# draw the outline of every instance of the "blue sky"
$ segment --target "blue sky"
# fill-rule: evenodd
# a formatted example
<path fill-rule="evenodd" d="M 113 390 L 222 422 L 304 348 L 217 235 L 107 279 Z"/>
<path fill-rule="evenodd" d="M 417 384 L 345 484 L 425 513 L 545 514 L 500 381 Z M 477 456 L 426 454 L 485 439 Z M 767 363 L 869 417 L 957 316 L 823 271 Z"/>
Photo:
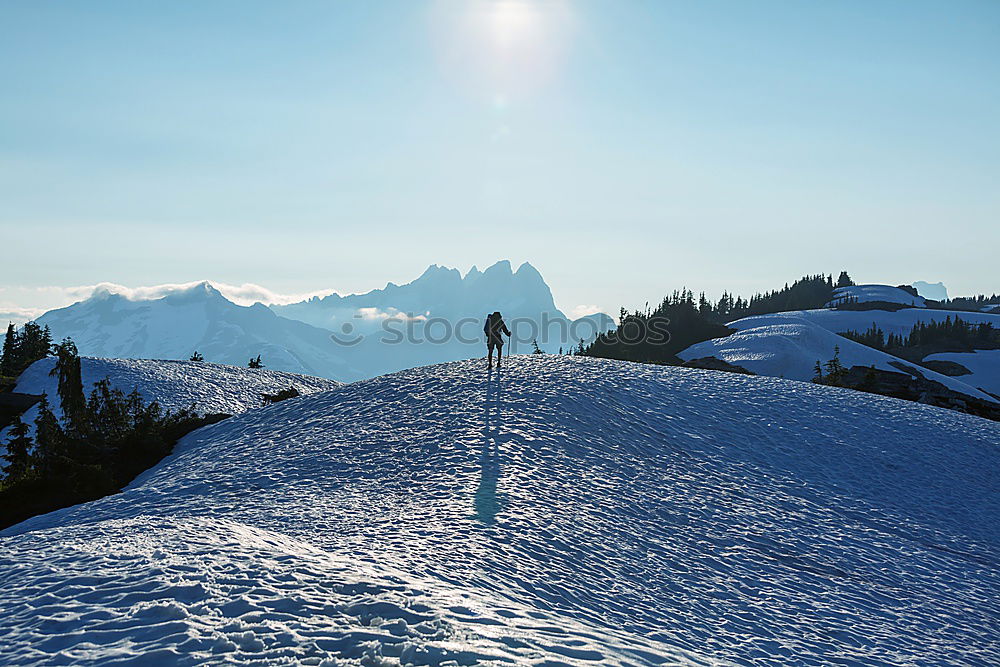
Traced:
<path fill-rule="evenodd" d="M 806 273 L 848 271 L 863 282 L 944 281 L 952 294 L 1000 291 L 996 254 L 1000 241 L 1000 2 L 728 2 L 481 0 L 293 2 L 34 2 L 0 2 L 0 227 L 7 306 L 30 306 L 30 288 L 114 282 L 133 286 L 204 279 L 264 285 L 278 292 L 359 291 L 416 278 L 431 262 L 466 269 L 505 258 L 538 266 L 562 308 L 636 306 L 683 285 L 710 292 L 767 290 Z"/>

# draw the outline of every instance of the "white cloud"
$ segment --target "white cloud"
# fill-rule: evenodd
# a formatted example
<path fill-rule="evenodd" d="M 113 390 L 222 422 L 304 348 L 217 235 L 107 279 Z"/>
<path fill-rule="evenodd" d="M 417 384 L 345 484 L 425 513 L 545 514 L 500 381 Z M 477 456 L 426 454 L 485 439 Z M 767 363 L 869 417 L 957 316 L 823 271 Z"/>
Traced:
<path fill-rule="evenodd" d="M 130 287 L 108 282 L 91 285 L 71 286 L 50 286 L 32 287 L 14 286 L 0 287 L 0 318 L 9 319 L 19 324 L 39 316 L 50 310 L 67 306 L 90 297 L 96 290 L 105 290 L 132 300 L 147 300 L 159 298 L 195 287 L 205 281 L 195 281 L 188 283 L 174 283 L 149 286 Z M 228 299 L 240 305 L 251 305 L 256 302 L 268 304 L 285 304 L 298 302 L 316 296 L 324 296 L 334 293 L 333 290 L 319 290 L 297 293 L 281 293 L 253 283 L 245 283 L 238 285 L 208 281 Z"/>
<path fill-rule="evenodd" d="M 601 309 L 596 305 L 576 305 L 570 312 L 571 319 L 578 319 L 585 316 L 601 312 Z"/>
<path fill-rule="evenodd" d="M 12 322 L 16 325 L 20 326 L 27 322 L 36 318 L 45 312 L 44 309 L 22 308 L 7 304 L 0 304 L 0 327 L 5 329 L 7 323 Z"/>
<path fill-rule="evenodd" d="M 384 310 L 374 307 L 366 307 L 357 309 L 357 313 L 362 319 L 369 320 L 374 320 L 397 319 L 409 321 L 422 321 L 427 319 L 426 315 L 421 315 L 411 316 L 401 312 L 394 308 Z"/>

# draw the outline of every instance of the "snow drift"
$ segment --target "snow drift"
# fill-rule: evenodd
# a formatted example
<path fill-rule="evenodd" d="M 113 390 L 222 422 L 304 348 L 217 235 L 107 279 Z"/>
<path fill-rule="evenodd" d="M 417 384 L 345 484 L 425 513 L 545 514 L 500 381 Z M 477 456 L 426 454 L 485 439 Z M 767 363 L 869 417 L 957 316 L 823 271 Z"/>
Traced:
<path fill-rule="evenodd" d="M 581 358 L 516 356 L 502 374 L 489 376 L 478 360 L 414 369 L 250 411 L 188 435 L 173 454 L 118 495 L 30 520 L 7 530 L 0 540 L 0 663 L 110 662 L 139 656 L 187 665 L 210 661 L 364 664 L 509 662 L 543 664 L 838 663 L 983 664 L 997 659 L 1000 576 L 1000 424 L 941 409 L 840 389 L 770 378 Z"/>

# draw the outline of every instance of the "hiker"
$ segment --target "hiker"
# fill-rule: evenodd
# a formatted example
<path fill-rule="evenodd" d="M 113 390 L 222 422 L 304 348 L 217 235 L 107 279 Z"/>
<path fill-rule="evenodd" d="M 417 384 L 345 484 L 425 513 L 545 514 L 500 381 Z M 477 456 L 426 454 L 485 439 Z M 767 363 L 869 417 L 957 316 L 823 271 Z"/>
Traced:
<path fill-rule="evenodd" d="M 497 367 L 499 368 L 502 355 L 502 349 L 503 345 L 502 334 L 506 334 L 510 338 L 511 333 L 504 322 L 500 311 L 497 311 L 487 316 L 484 326 L 484 331 L 488 348 L 488 368 L 492 368 L 494 364 L 492 363 L 494 347 L 497 351 Z"/>

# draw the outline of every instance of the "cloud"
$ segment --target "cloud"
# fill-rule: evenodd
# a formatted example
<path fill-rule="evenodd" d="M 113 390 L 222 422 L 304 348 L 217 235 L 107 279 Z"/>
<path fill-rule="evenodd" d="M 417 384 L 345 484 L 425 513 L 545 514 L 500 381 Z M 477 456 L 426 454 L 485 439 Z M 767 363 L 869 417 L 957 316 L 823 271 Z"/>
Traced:
<path fill-rule="evenodd" d="M 571 319 L 576 319 L 601 312 L 601 309 L 596 305 L 578 305 L 571 309 L 570 314 Z"/>
<path fill-rule="evenodd" d="M 43 309 L 31 308 L 22 308 L 6 304 L 0 304 L 0 324 L 5 328 L 7 323 L 12 322 L 16 325 L 20 326 L 27 322 L 35 319 L 45 312 Z"/>
<path fill-rule="evenodd" d="M 364 307 L 357 310 L 357 315 L 363 319 L 368 320 L 374 320 L 397 319 L 407 321 L 422 321 L 426 320 L 429 313 L 425 315 L 418 315 L 414 316 L 403 313 L 396 309 L 391 307 L 386 310 L 382 310 L 375 307 Z"/>
<path fill-rule="evenodd" d="M 172 283 L 149 286 L 130 287 L 110 282 L 103 282 L 92 285 L 27 287 L 19 286 L 0 287 L 0 317 L 13 320 L 17 324 L 33 319 L 50 310 L 67 306 L 90 297 L 95 291 L 102 290 L 121 295 L 130 300 L 147 300 L 160 298 L 195 287 L 206 281 L 195 281 L 187 283 Z M 251 305 L 257 302 L 268 304 L 283 304 L 294 303 L 314 297 L 332 294 L 334 290 L 316 290 L 307 292 L 281 293 L 253 283 L 245 283 L 238 285 L 209 281 L 211 285 L 221 292 L 226 298 L 239 305 Z"/>

